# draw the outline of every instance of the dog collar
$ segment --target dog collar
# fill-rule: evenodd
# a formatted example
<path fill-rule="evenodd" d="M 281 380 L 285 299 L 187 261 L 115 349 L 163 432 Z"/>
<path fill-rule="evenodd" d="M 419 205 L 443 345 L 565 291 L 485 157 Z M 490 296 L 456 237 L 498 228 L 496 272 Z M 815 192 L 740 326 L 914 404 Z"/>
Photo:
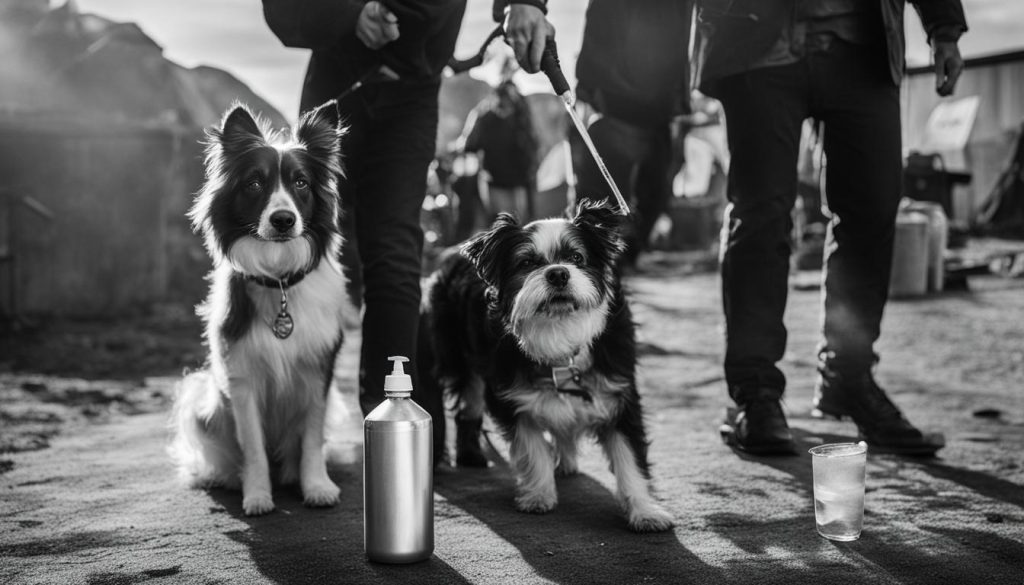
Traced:
<path fill-rule="evenodd" d="M 280 308 L 273 321 L 269 323 L 272 333 L 278 338 L 283 340 L 290 336 L 294 328 L 294 321 L 288 310 L 288 300 L 286 290 L 298 283 L 315 268 L 315 266 L 304 271 L 286 274 L 281 278 L 272 278 L 261 275 L 244 275 L 247 280 L 268 288 L 276 288 L 280 290 L 281 294 Z"/>
<path fill-rule="evenodd" d="M 305 271 L 289 273 L 280 278 L 273 278 L 261 275 L 245 275 L 245 279 L 268 288 L 288 288 L 302 281 L 307 274 L 312 270 L 305 270 Z"/>
<path fill-rule="evenodd" d="M 574 364 L 574 356 L 569 358 L 568 366 L 551 366 L 551 378 L 554 388 L 557 392 L 581 398 L 586 402 L 593 403 L 593 398 L 590 392 L 582 386 L 582 371 Z"/>

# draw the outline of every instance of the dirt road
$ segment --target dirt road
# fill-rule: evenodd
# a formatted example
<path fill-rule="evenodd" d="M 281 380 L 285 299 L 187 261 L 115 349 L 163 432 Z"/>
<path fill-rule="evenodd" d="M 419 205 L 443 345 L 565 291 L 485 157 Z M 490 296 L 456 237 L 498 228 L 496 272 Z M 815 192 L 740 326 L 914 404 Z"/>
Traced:
<path fill-rule="evenodd" d="M 864 535 L 858 542 L 839 544 L 820 538 L 814 530 L 809 446 L 853 438 L 853 425 L 809 418 L 819 301 L 817 290 L 793 290 L 789 307 L 790 350 L 783 365 L 790 382 L 785 402 L 802 455 L 760 459 L 737 454 L 722 445 L 716 430 L 727 402 L 720 366 L 722 339 L 717 277 L 656 266 L 629 281 L 643 345 L 640 382 L 652 441 L 651 456 L 658 496 L 678 519 L 675 530 L 664 534 L 630 534 L 612 496 L 614 482 L 598 449 L 585 448 L 579 475 L 559 481 L 560 507 L 546 516 L 523 515 L 513 509 L 513 479 L 504 465 L 481 471 L 442 469 L 435 476 L 436 550 L 431 560 L 407 567 L 369 564 L 362 555 L 360 432 L 358 415 L 338 415 L 333 428 L 331 477 L 342 487 L 342 505 L 328 510 L 305 509 L 297 492 L 276 493 L 277 511 L 261 519 L 243 517 L 238 493 L 192 491 L 180 487 L 164 454 L 167 378 L 150 379 L 147 405 L 89 422 L 90 416 L 44 438 L 50 447 L 0 455 L 0 583 L 144 583 L 609 583 L 798 583 L 1020 584 L 1024 578 L 1024 279 L 972 279 L 972 290 L 889 304 L 878 376 L 897 404 L 920 426 L 946 432 L 948 447 L 930 461 L 870 454 Z M 32 387 L 25 389 L 25 372 L 0 375 L 0 413 L 31 411 Z M 340 388 L 351 393 L 359 339 L 351 337 L 338 367 Z M 354 410 L 354 398 L 346 393 L 339 402 Z M 135 381 L 126 392 L 142 392 Z"/>

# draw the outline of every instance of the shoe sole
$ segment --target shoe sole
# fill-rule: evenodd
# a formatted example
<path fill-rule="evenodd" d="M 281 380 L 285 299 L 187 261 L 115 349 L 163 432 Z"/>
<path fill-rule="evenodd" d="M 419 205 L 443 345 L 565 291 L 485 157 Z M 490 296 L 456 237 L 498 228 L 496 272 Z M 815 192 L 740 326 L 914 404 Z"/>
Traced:
<path fill-rule="evenodd" d="M 773 443 L 763 443 L 756 446 L 744 446 L 735 438 L 735 429 L 727 423 L 723 423 L 719 428 L 719 432 L 724 444 L 734 449 L 753 455 L 795 455 L 796 451 L 795 444 L 792 440 L 783 442 Z"/>

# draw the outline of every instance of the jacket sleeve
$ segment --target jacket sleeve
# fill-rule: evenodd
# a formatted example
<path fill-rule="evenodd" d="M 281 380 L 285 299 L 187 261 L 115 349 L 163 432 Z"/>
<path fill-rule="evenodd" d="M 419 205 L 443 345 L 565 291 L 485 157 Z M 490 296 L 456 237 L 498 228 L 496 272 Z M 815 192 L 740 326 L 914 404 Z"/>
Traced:
<path fill-rule="evenodd" d="M 957 41 L 962 34 L 968 29 L 962 5 L 961 0 L 911 0 L 919 14 L 929 41 L 935 40 L 944 41 Z"/>
<path fill-rule="evenodd" d="M 365 0 L 263 0 L 264 17 L 270 29 L 284 45 L 289 47 L 315 49 L 327 47 L 335 44 L 344 37 L 354 34 L 357 20 L 365 4 Z"/>

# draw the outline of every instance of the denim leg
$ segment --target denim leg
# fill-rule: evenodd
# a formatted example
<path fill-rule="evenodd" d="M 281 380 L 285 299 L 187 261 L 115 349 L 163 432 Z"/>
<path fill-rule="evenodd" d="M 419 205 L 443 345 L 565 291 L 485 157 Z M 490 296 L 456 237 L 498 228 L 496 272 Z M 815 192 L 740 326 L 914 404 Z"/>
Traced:
<path fill-rule="evenodd" d="M 895 222 L 901 190 L 902 163 L 899 90 L 889 79 L 882 55 L 838 43 L 832 50 L 811 57 L 815 98 L 815 115 L 825 122 L 824 148 L 828 163 L 826 173 L 826 199 L 831 215 L 826 236 L 823 299 L 823 328 L 819 356 L 832 369 L 861 372 L 869 369 L 877 359 L 872 346 L 879 337 L 884 307 L 887 301 L 892 261 Z"/>
<path fill-rule="evenodd" d="M 437 122 L 437 87 L 410 89 L 396 86 L 370 89 L 362 96 L 342 103 L 342 110 L 348 117 L 351 128 L 349 136 L 343 140 L 347 177 L 343 184 L 342 197 L 355 229 L 355 241 L 362 277 L 363 316 L 359 379 L 361 409 L 365 415 L 382 401 L 384 377 L 390 372 L 389 355 L 405 355 L 412 363 L 406 367 L 416 389 L 416 346 L 420 297 L 421 256 L 424 240 L 419 216 L 425 195 L 427 170 L 434 153 Z"/>
<path fill-rule="evenodd" d="M 736 399 L 739 393 L 771 388 L 781 394 L 785 387 L 785 377 L 776 364 L 784 355 L 788 335 L 783 320 L 787 296 L 792 222 L 791 213 L 797 190 L 797 163 L 801 126 L 808 113 L 805 70 L 800 64 L 755 70 L 726 79 L 722 84 L 720 96 L 725 112 L 731 158 L 727 191 L 728 203 L 723 223 L 721 268 L 723 305 L 726 322 L 725 373 L 731 396 Z"/>

